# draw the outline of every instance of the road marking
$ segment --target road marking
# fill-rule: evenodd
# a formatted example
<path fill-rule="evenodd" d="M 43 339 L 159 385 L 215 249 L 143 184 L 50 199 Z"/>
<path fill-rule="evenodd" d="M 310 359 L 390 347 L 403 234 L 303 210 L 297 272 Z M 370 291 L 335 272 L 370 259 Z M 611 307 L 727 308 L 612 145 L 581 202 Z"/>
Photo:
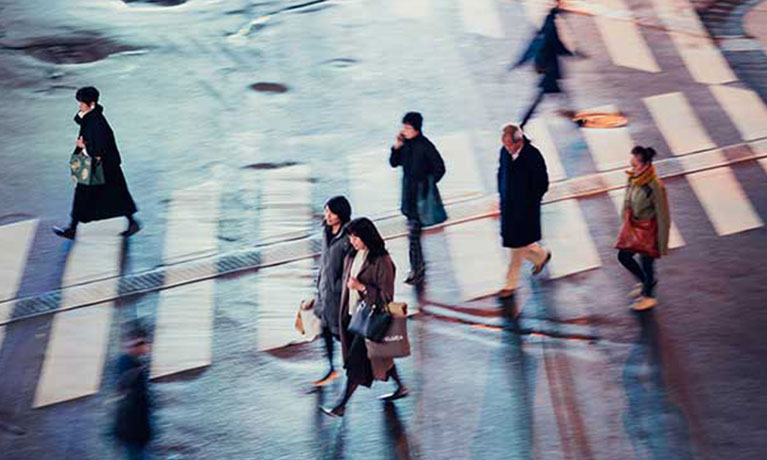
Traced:
<path fill-rule="evenodd" d="M 617 65 L 653 73 L 657 73 L 661 71 L 638 26 L 634 22 L 612 18 L 604 15 L 596 15 L 595 19 L 603 41 L 607 48 L 613 63 Z M 598 0 L 601 5 L 611 10 L 625 11 L 627 16 L 631 17 L 630 9 L 624 0 Z"/>
<path fill-rule="evenodd" d="M 215 299 L 215 280 L 208 280 L 162 291 L 160 295 L 152 354 L 151 377 L 156 378 L 207 366 L 212 363 L 212 335 Z"/>
<path fill-rule="evenodd" d="M 410 286 L 404 283 L 404 281 L 409 273 L 409 244 L 408 239 L 403 237 L 386 240 L 386 247 L 395 264 L 396 268 L 395 290 L 394 299 L 397 301 L 407 302 L 409 306 L 409 311 L 413 312 L 417 311 L 417 304 L 411 301 L 414 299 L 413 293 L 414 289 Z"/>
<path fill-rule="evenodd" d="M 287 167 L 264 171 L 261 176 L 261 195 L 259 211 L 259 242 L 263 243 L 270 239 L 282 237 L 287 233 L 295 233 L 304 234 L 312 229 L 312 187 L 310 173 L 310 167 L 306 165 L 296 165 Z"/>
<path fill-rule="evenodd" d="M 470 300 L 492 294 L 503 287 L 508 261 L 504 254 L 505 249 L 501 246 L 498 221 L 489 219 L 482 219 L 464 223 L 460 225 L 449 226 L 444 228 L 450 255 L 451 264 L 462 293 L 462 300 Z"/>
<path fill-rule="evenodd" d="M 685 65 L 695 81 L 704 84 L 722 84 L 738 80 L 718 49 L 708 35 L 692 5 L 686 0 L 651 0 L 655 7 L 656 12 L 666 27 L 671 30 L 670 35 Z"/>
<path fill-rule="evenodd" d="M 396 15 L 403 18 L 414 19 L 421 19 L 426 18 L 429 10 L 429 0 L 391 0 L 391 4 Z"/>
<path fill-rule="evenodd" d="M 541 27 L 550 9 L 554 6 L 555 2 L 551 0 L 523 0 L 527 17 L 531 25 L 537 28 Z"/>
<path fill-rule="evenodd" d="M 763 222 L 755 211 L 731 169 L 728 166 L 690 174 L 686 176 L 719 236 L 728 235 L 745 231 L 763 226 Z"/>
<path fill-rule="evenodd" d="M 211 365 L 212 332 L 215 303 L 215 280 L 208 280 L 161 291 L 158 302 L 150 376 L 156 378 Z M 219 197 L 220 187 L 217 182 L 210 181 L 197 186 L 184 189 L 175 193 L 169 211 L 163 260 L 166 266 L 197 252 L 201 254 L 215 253 L 218 248 Z M 166 286 L 177 280 L 165 279 Z"/>
<path fill-rule="evenodd" d="M 256 348 L 260 351 L 280 348 L 291 343 L 306 341 L 305 337 L 301 336 L 294 328 L 295 319 L 301 301 L 313 298 L 315 294 L 314 280 L 316 276 L 316 268 L 313 260 L 302 260 L 293 263 L 267 268 L 258 272 L 254 280 L 255 297 L 257 302 L 256 319 Z"/>
<path fill-rule="evenodd" d="M 355 215 L 373 217 L 398 212 L 400 208 L 401 184 L 401 168 L 392 168 L 389 163 L 389 156 L 385 148 L 378 151 L 349 156 L 346 161 L 348 170 L 348 176 L 350 183 L 350 199 Z"/>
<path fill-rule="evenodd" d="M 461 16 L 464 26 L 466 32 L 485 36 L 493 38 L 504 38 L 503 30 L 494 1 L 490 0 L 460 0 L 461 12 Z"/>
<path fill-rule="evenodd" d="M 715 144 L 709 137 L 684 94 L 679 92 L 643 98 L 656 124 L 666 140 L 673 154 L 678 155 L 716 148 Z"/>
<path fill-rule="evenodd" d="M 562 180 L 567 178 L 566 172 L 562 164 L 558 150 L 550 134 L 545 118 L 534 118 L 529 121 L 526 126 L 524 131 L 527 136 L 540 151 L 545 160 L 550 182 Z"/>
<path fill-rule="evenodd" d="M 685 243 L 677 227 L 672 218 L 668 243 L 669 249 L 673 249 L 681 247 L 685 245 Z M 612 201 L 620 217 L 623 207 L 626 189 L 609 190 L 608 194 Z"/>
<path fill-rule="evenodd" d="M 470 137 L 465 131 L 437 137 L 432 141 L 442 156 L 446 167 L 446 174 L 438 185 L 443 201 L 448 201 L 480 195 L 485 191 L 476 160 L 477 156 Z"/>
<path fill-rule="evenodd" d="M 548 266 L 549 276 L 552 280 L 601 266 L 601 262 L 578 202 L 572 199 L 552 203 L 542 206 L 542 223 L 543 241 L 548 250 L 552 251 L 552 258 Z"/>
<path fill-rule="evenodd" d="M 112 301 L 86 308 L 56 313 L 53 319 L 33 407 L 40 407 L 93 394 L 99 391 L 114 307 Z M 81 224 L 67 260 L 61 284 L 68 286 L 100 278 L 107 278 L 102 288 L 109 298 L 116 296 L 119 280 L 123 239 L 119 233 L 126 228 L 125 218 L 117 218 L 88 224 Z M 68 305 L 73 301 L 71 297 L 75 291 L 64 290 L 60 305 Z"/>
<path fill-rule="evenodd" d="M 602 171 L 625 167 L 630 159 L 630 152 L 635 145 L 627 128 L 623 127 L 617 128 L 604 129 L 584 128 L 581 130 L 586 140 L 594 162 L 598 170 Z M 590 110 L 600 112 L 615 113 L 619 111 L 613 104 L 608 106 L 598 107 Z"/>
<path fill-rule="evenodd" d="M 740 133 L 743 140 L 748 141 L 767 136 L 767 108 L 757 93 L 750 90 L 739 88 L 713 85 L 709 87 L 712 93 L 728 114 Z"/>
<path fill-rule="evenodd" d="M 0 301 L 12 299 L 16 296 L 19 285 L 22 280 L 27 259 L 37 229 L 38 219 L 33 219 L 13 223 L 8 225 L 0 226 L 0 270 Z M 0 321 L 8 319 L 0 310 Z"/>
<path fill-rule="evenodd" d="M 112 301 L 89 307 L 61 312 L 55 315 L 49 336 L 50 337 L 35 395 L 33 407 L 37 408 L 97 393 L 100 389 L 114 307 Z"/>
<path fill-rule="evenodd" d="M 170 264 L 215 253 L 218 247 L 217 238 L 218 229 L 219 191 L 220 187 L 217 182 L 210 181 L 199 185 L 175 191 L 167 212 L 167 218 L 164 254 L 164 263 Z"/>

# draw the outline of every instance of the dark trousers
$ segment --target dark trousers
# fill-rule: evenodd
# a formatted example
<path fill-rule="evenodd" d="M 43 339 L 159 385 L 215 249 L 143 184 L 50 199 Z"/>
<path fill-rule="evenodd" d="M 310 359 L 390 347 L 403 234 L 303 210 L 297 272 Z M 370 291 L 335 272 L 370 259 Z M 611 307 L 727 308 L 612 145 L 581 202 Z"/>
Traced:
<path fill-rule="evenodd" d="M 122 441 L 121 443 L 124 449 L 126 455 L 126 459 L 131 460 L 145 460 L 149 459 L 148 447 L 147 444 L 127 441 Z"/>
<path fill-rule="evenodd" d="M 654 269 L 654 263 L 655 259 L 645 254 L 638 254 L 640 262 L 638 264 L 635 257 L 637 253 L 621 249 L 618 253 L 618 261 L 641 282 L 643 286 L 642 295 L 646 297 L 653 297 L 654 288 L 656 283 Z"/>
<path fill-rule="evenodd" d="M 326 357 L 329 363 L 329 367 L 331 371 L 334 370 L 334 337 L 329 327 L 323 327 L 322 332 L 322 336 L 325 348 L 326 353 Z"/>
<path fill-rule="evenodd" d="M 422 229 L 423 227 L 421 222 L 417 219 L 407 219 L 409 247 L 409 258 L 411 270 L 415 272 L 424 270 L 424 260 L 421 242 Z"/>

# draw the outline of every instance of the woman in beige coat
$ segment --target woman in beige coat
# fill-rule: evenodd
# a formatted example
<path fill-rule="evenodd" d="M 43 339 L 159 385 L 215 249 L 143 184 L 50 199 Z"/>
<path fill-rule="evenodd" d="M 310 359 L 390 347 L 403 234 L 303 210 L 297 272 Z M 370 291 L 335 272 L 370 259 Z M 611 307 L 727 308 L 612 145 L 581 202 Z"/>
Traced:
<path fill-rule="evenodd" d="M 350 222 L 347 228 L 351 244 L 354 249 L 345 259 L 339 318 L 339 327 L 343 358 L 347 379 L 345 391 L 341 400 L 333 409 L 321 408 L 329 416 L 340 417 L 344 415 L 346 404 L 359 385 L 370 387 L 374 380 L 386 381 L 390 376 L 397 385 L 397 391 L 383 398 L 392 401 L 406 396 L 409 392 L 400 379 L 392 358 L 369 358 L 364 337 L 353 333 L 348 328 L 351 316 L 358 303 L 363 300 L 369 305 L 373 305 L 377 308 L 383 308 L 393 300 L 394 292 L 395 266 L 385 247 L 385 243 L 373 223 L 368 218 L 359 218 Z"/>
<path fill-rule="evenodd" d="M 619 250 L 618 260 L 639 282 L 629 295 L 637 300 L 630 306 L 635 310 L 646 310 L 657 305 L 654 290 L 656 283 L 654 268 L 655 259 L 668 254 L 668 245 L 670 226 L 670 215 L 665 187 L 657 175 L 652 160 L 656 154 L 655 150 L 649 147 L 636 146 L 632 149 L 631 170 L 627 171 L 629 177 L 622 212 L 623 223 L 616 246 Z M 636 259 L 638 254 L 640 264 Z"/>

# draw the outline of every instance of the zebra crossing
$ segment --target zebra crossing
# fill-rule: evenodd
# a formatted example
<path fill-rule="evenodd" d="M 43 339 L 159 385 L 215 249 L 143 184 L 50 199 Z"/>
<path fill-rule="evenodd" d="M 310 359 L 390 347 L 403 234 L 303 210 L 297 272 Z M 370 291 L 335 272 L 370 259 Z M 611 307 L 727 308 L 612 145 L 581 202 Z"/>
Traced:
<path fill-rule="evenodd" d="M 99 392 L 115 306 L 111 301 L 54 315 L 33 405 L 42 407 Z M 767 107 L 753 91 L 723 84 L 737 80 L 717 49 L 704 35 L 696 16 L 685 8 L 670 8 L 671 0 L 652 0 L 652 4 L 669 29 L 683 28 L 686 33 L 670 33 L 677 50 L 695 81 L 706 85 L 738 131 L 743 141 L 762 154 L 767 154 Z M 211 365 L 216 300 L 214 279 L 161 291 L 157 312 L 151 376 L 157 378 Z M 314 226 L 312 166 L 303 164 L 259 172 L 252 190 L 260 209 L 253 227 L 262 242 L 276 242 L 285 234 L 307 234 Z M 169 202 L 166 213 L 163 264 L 170 265 L 217 252 L 222 183 L 212 181 L 177 191 Z M 497 221 L 482 219 L 445 227 L 444 235 L 461 302 L 492 294 L 503 282 L 509 255 L 500 249 Z M 313 295 L 314 261 L 306 259 L 260 272 L 253 286 L 254 296 L 258 299 L 256 349 L 267 350 L 305 339 L 292 328 L 298 301 Z M 546 203 L 542 212 L 545 244 L 556 256 L 548 267 L 549 277 L 555 279 L 600 268 L 602 260 L 578 198 Z M 729 166 L 686 174 L 686 179 L 719 237 L 732 235 L 765 225 Z M 99 279 L 110 280 L 107 288 L 118 292 L 123 240 L 117 236 L 125 224 L 120 219 L 83 225 L 67 259 L 61 286 L 66 287 Z M 387 167 L 385 151 L 350 153 L 347 158 L 348 193 L 357 214 L 377 217 L 398 214 L 400 171 Z M 693 162 L 695 153 L 717 149 L 683 91 L 648 96 L 643 101 L 672 154 Z M 444 156 L 448 171 L 440 187 L 446 203 L 492 194 L 495 185 L 483 183 L 472 131 L 438 133 L 432 139 Z M 599 0 L 598 6 L 618 12 L 612 17 L 598 16 L 596 22 L 613 64 L 651 73 L 662 72 L 639 27 L 631 21 L 632 13 L 624 0 Z M 0 256 L 0 301 L 15 298 L 38 227 L 38 219 L 0 226 L 0 242 L 5 250 Z M 621 169 L 634 142 L 628 128 L 580 130 L 597 172 Z M 496 1 L 461 0 L 458 4 L 464 33 L 501 41 L 505 36 Z M 566 158 L 561 158 L 545 115 L 530 121 L 526 133 L 544 152 L 552 181 L 567 180 Z M 407 240 L 400 237 L 387 242 L 398 267 L 396 292 L 399 300 L 412 299 L 412 290 L 402 282 L 407 271 Z M 391 2 L 394 15 L 424 21 L 435 0 L 396 0 Z M 530 20 L 538 24 L 547 10 L 544 2 L 524 1 Z M 674 221 L 669 247 L 678 249 L 688 243 Z M 10 318 L 12 302 L 0 305 L 0 324 Z M 620 205 L 622 190 L 608 193 L 616 208 Z M 767 157 L 758 160 L 767 175 Z M 6 327 L 0 325 L 0 345 Z M 614 105 L 596 109 L 618 110 Z"/>

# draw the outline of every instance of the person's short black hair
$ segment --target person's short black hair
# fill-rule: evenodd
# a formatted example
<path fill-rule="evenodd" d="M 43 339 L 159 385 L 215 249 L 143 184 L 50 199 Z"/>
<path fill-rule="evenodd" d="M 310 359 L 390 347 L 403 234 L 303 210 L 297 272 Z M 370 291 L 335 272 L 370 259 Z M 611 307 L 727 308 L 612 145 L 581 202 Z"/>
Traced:
<path fill-rule="evenodd" d="M 88 86 L 79 88 L 76 93 L 76 100 L 83 103 L 89 104 L 94 103 L 98 103 L 99 98 L 100 94 L 96 87 Z"/>
<path fill-rule="evenodd" d="M 402 122 L 403 124 L 407 124 L 413 127 L 417 131 L 421 132 L 423 121 L 423 116 L 418 112 L 409 112 L 404 115 Z"/>
<path fill-rule="evenodd" d="M 363 217 L 352 220 L 349 224 L 348 227 L 349 234 L 360 238 L 368 249 L 371 260 L 382 255 L 389 254 L 385 246 L 385 242 L 372 221 L 367 218 Z"/>
<path fill-rule="evenodd" d="M 632 155 L 637 155 L 641 157 L 643 163 L 652 163 L 653 159 L 656 155 L 656 151 L 651 147 L 645 147 L 637 145 L 631 151 Z"/>

